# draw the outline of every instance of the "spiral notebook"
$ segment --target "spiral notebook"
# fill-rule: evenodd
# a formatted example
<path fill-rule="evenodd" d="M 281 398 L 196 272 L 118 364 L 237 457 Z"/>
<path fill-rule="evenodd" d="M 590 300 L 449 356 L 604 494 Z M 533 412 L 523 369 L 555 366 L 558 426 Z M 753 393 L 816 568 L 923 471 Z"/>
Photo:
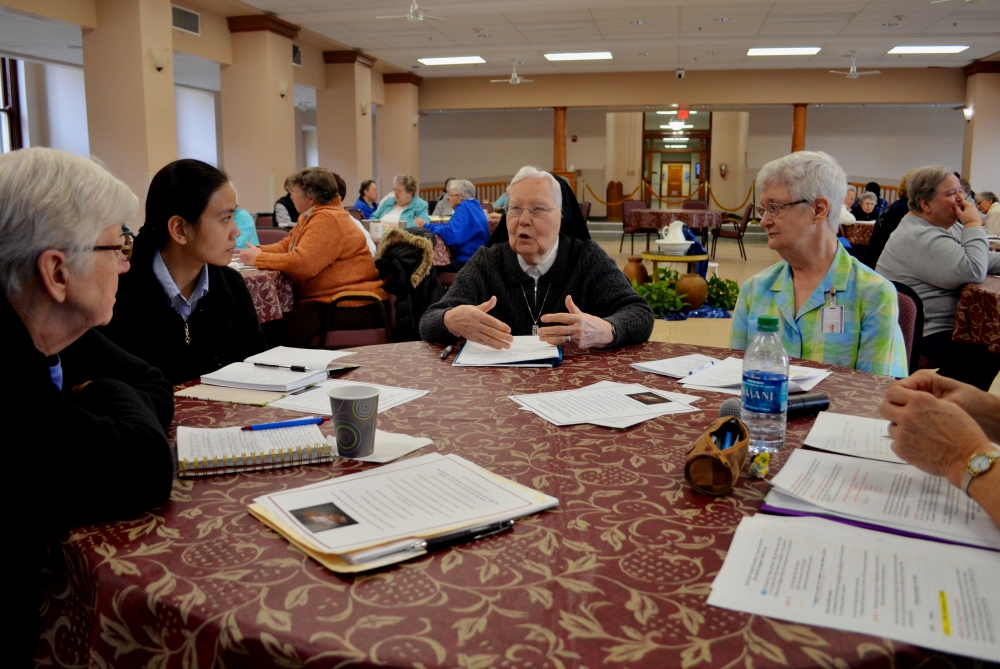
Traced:
<path fill-rule="evenodd" d="M 260 471 L 278 468 L 329 462 L 337 455 L 335 450 L 328 443 L 316 424 L 292 427 L 250 431 L 244 431 L 241 427 L 219 428 L 195 428 L 179 426 L 177 430 L 178 476 L 187 478 L 217 475 L 249 471 Z"/>

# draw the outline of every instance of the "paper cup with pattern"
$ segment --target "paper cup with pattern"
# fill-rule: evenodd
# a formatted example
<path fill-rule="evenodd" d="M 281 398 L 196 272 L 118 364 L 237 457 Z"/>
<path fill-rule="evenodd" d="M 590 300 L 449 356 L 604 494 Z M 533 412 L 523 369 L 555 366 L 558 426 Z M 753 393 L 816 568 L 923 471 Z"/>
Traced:
<path fill-rule="evenodd" d="M 379 389 L 368 385 L 352 384 L 334 388 L 328 391 L 330 399 L 338 452 L 341 457 L 354 458 L 369 456 L 373 453 L 377 420 Z"/>

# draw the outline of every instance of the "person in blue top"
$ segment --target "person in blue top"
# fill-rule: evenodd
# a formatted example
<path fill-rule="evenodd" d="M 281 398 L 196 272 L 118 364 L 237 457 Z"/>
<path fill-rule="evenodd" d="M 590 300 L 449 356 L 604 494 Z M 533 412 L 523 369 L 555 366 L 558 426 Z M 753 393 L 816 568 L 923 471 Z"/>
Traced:
<path fill-rule="evenodd" d="M 397 223 L 400 229 L 424 223 L 429 219 L 428 203 L 424 200 L 417 196 L 417 181 L 410 175 L 401 175 L 394 178 L 393 194 L 385 199 L 373 213 L 370 218 L 385 223 Z"/>
<path fill-rule="evenodd" d="M 490 235 L 489 224 L 486 215 L 476 197 L 476 188 L 470 181 L 461 179 L 451 179 L 447 189 L 448 202 L 454 210 L 449 222 L 445 224 L 431 223 L 417 223 L 417 225 L 437 235 L 452 249 L 452 265 L 459 271 L 488 240 Z"/>
<path fill-rule="evenodd" d="M 353 206 L 360 211 L 365 219 L 371 218 L 378 201 L 378 188 L 376 184 L 373 180 L 366 180 L 361 183 L 359 191 L 359 197 Z"/>
<path fill-rule="evenodd" d="M 236 249 L 244 249 L 248 248 L 248 244 L 254 246 L 259 246 L 260 244 L 256 230 L 255 223 L 251 214 L 242 208 L 237 208 L 234 214 L 233 218 L 239 230 L 240 234 L 236 240 Z"/>

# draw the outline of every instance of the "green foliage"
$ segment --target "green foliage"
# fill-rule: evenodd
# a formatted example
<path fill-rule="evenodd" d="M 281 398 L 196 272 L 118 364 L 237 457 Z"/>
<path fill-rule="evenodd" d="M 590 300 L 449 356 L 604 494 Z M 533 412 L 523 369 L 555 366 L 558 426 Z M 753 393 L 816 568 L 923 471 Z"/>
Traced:
<path fill-rule="evenodd" d="M 681 275 L 678 270 L 661 268 L 657 270 L 659 281 L 667 284 L 670 288 L 674 288 Z"/>
<path fill-rule="evenodd" d="M 723 308 L 729 310 L 735 307 L 740 290 L 739 286 L 735 281 L 727 279 L 722 279 L 716 276 L 708 279 L 708 288 L 706 300 L 706 304 L 715 307 Z"/>
<path fill-rule="evenodd" d="M 673 281 L 662 280 L 655 283 L 649 282 L 640 286 L 633 280 L 632 284 L 637 293 L 646 300 L 657 317 L 680 311 L 683 306 L 682 298 L 687 295 L 678 295 L 674 289 L 679 274 L 675 271 L 669 270 L 674 273 Z M 668 270 L 659 270 L 666 273 Z"/>

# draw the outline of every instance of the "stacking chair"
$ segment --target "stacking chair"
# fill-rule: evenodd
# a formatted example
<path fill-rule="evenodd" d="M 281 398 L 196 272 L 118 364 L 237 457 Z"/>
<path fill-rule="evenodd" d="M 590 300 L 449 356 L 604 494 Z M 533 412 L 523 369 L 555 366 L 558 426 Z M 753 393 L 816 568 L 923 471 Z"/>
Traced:
<path fill-rule="evenodd" d="M 892 282 L 896 288 L 899 309 L 898 322 L 903 335 L 907 356 L 909 374 L 913 373 L 920 368 L 920 349 L 923 336 L 924 312 L 922 301 L 915 291 L 906 284 L 899 282 Z"/>
<path fill-rule="evenodd" d="M 351 216 L 359 221 L 364 221 L 365 217 L 361 210 L 353 206 L 345 207 L 345 209 Z"/>
<path fill-rule="evenodd" d="M 715 228 L 711 232 L 713 238 L 711 252 L 711 259 L 714 261 L 717 243 L 719 238 L 735 238 L 738 242 L 741 255 L 744 260 L 748 259 L 744 248 L 743 239 L 754 209 L 754 203 L 748 203 L 744 211 L 742 220 L 738 224 L 734 217 L 726 218 Z M 734 224 L 734 230 L 723 229 L 728 222 Z"/>
<path fill-rule="evenodd" d="M 621 252 L 624 240 L 624 236 L 628 233 L 631 237 L 631 252 L 634 256 L 634 238 L 635 234 L 646 234 L 646 251 L 649 252 L 650 242 L 650 236 L 654 236 L 658 235 L 658 230 L 644 227 L 629 227 L 628 222 L 629 213 L 637 209 L 642 209 L 646 207 L 645 202 L 638 200 L 627 200 L 622 203 L 622 211 L 623 231 L 621 239 L 619 252 Z"/>
<path fill-rule="evenodd" d="M 289 231 L 281 228 L 274 227 L 266 228 L 257 227 L 256 229 L 259 241 L 261 245 L 277 243 L 289 235 Z"/>
<path fill-rule="evenodd" d="M 696 200 L 688 200 L 682 203 L 682 209 L 689 210 L 708 210 L 709 206 L 707 202 Z"/>
<path fill-rule="evenodd" d="M 591 207 L 591 202 L 581 202 L 580 205 L 582 215 L 585 222 L 589 222 L 589 215 Z"/>
<path fill-rule="evenodd" d="M 275 227 L 274 212 L 262 212 L 257 214 L 255 221 L 255 226 L 258 228 Z"/>
<path fill-rule="evenodd" d="M 480 202 L 482 208 L 484 212 L 488 214 L 493 213 L 494 209 L 492 203 L 484 202 Z"/>
<path fill-rule="evenodd" d="M 367 291 L 344 291 L 333 296 L 316 338 L 310 343 L 314 348 L 329 349 L 338 349 L 370 345 L 392 343 L 392 319 L 385 309 L 378 295 Z M 344 301 L 368 303 L 376 305 L 382 321 L 382 326 L 364 329 L 332 329 L 331 325 L 335 320 L 336 310 L 360 308 L 356 306 L 344 307 L 338 305 Z M 390 312 L 393 312 L 393 296 L 390 295 Z"/>

